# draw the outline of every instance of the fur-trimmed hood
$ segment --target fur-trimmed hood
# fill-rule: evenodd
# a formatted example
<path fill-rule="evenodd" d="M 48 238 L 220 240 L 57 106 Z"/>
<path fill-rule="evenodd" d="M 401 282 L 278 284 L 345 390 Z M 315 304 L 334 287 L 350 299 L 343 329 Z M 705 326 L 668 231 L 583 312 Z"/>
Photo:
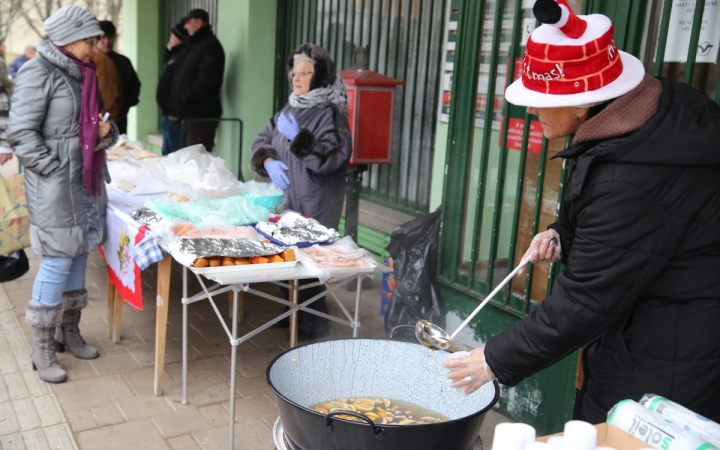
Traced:
<path fill-rule="evenodd" d="M 287 62 L 287 67 L 288 79 L 292 85 L 291 73 L 294 67 L 294 57 L 296 54 L 303 53 L 309 57 L 314 61 L 314 74 L 311 80 L 310 87 L 311 91 L 315 89 L 332 85 L 335 81 L 337 75 L 335 65 L 328 51 L 313 44 L 305 43 L 293 51 L 290 55 Z"/>

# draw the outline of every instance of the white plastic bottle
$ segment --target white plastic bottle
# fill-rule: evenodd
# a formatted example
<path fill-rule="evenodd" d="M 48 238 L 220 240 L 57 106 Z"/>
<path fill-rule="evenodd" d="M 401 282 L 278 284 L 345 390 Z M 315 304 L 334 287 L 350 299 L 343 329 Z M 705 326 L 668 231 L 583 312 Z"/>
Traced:
<path fill-rule="evenodd" d="M 609 413 L 607 422 L 632 435 L 658 450 L 718 450 L 716 447 L 697 436 L 681 430 L 665 420 L 663 416 L 647 409 L 632 400 L 623 400 L 614 406 Z"/>

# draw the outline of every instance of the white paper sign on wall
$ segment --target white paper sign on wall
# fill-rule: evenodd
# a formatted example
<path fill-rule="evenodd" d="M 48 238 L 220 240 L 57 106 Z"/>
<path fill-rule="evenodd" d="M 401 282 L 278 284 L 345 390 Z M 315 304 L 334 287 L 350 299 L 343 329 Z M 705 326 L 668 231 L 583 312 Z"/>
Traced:
<path fill-rule="evenodd" d="M 686 62 L 687 60 L 696 2 L 678 0 L 673 1 L 664 59 L 665 62 Z M 720 41 L 720 3 L 716 0 L 707 0 L 705 4 L 697 49 L 696 62 L 703 63 L 716 63 Z"/>
<path fill-rule="evenodd" d="M 536 27 L 536 20 L 533 16 L 533 18 L 527 18 L 523 19 L 522 24 L 522 31 L 521 46 L 526 46 L 527 43 L 530 36 Z"/>

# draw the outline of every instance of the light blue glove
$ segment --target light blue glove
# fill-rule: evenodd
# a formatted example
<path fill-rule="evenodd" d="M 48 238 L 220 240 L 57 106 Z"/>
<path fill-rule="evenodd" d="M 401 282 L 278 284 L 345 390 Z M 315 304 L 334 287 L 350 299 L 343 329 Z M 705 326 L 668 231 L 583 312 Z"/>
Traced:
<path fill-rule="evenodd" d="M 265 163 L 264 166 L 272 182 L 280 189 L 285 190 L 290 186 L 290 182 L 285 172 L 289 167 L 282 161 L 273 159 Z"/>
<path fill-rule="evenodd" d="M 297 122 L 296 119 L 292 113 L 288 113 L 287 117 L 282 111 L 278 118 L 277 124 L 277 128 L 280 133 L 290 141 L 292 141 L 299 132 L 300 131 L 300 127 Z"/>

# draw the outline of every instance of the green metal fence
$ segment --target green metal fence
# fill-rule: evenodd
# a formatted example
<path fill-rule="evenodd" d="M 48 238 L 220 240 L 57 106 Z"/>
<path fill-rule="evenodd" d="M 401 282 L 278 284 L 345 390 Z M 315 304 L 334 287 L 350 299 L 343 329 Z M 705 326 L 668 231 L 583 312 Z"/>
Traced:
<path fill-rule="evenodd" d="M 339 70 L 349 67 L 354 46 L 364 46 L 368 49 L 370 70 L 405 81 L 406 85 L 398 89 L 395 114 L 396 124 L 393 136 L 392 164 L 371 166 L 364 176 L 361 194 L 363 198 L 413 214 L 422 214 L 428 212 L 431 170 L 434 145 L 443 30 L 447 0 L 278 0 L 278 11 L 275 110 L 279 110 L 287 101 L 289 89 L 285 66 L 289 53 L 302 43 L 310 42 L 325 48 L 330 52 Z"/>
<path fill-rule="evenodd" d="M 543 136 L 538 155 L 529 152 L 532 116 L 519 108 L 502 101 L 501 95 L 496 95 L 496 86 L 506 80 L 498 70 L 504 63 L 511 80 L 525 49 L 521 42 L 524 19 L 531 18 L 531 2 L 520 0 L 465 0 L 460 3 L 460 16 L 450 109 L 446 167 L 443 195 L 443 213 L 438 272 L 438 278 L 447 285 L 474 298 L 483 299 L 517 262 L 534 234 L 544 230 L 549 221 L 554 221 L 565 183 L 571 174 L 572 164 L 548 159 L 569 143 L 562 141 L 548 141 Z M 695 56 L 707 51 L 708 43 L 700 41 L 704 2 L 698 2 L 686 27 L 691 27 L 687 53 L 680 61 L 664 62 L 668 40 L 678 39 L 684 29 L 671 30 L 672 0 L 584 0 L 570 1 L 574 9 L 584 13 L 599 12 L 610 16 L 616 24 L 616 40 L 619 47 L 641 58 L 648 72 L 687 83 L 720 101 L 719 67 L 717 61 L 698 63 Z M 550 292 L 553 280 L 561 268 L 559 263 L 548 267 L 530 266 L 523 282 L 517 282 L 500 293 L 491 303 L 522 318 Z M 522 120 L 522 144 L 509 149 L 510 120 Z M 476 98 L 478 92 L 487 93 L 482 102 Z M 476 122 L 477 117 L 483 117 L 480 127 Z"/>
<path fill-rule="evenodd" d="M 217 13 L 218 7 L 218 0 L 164 0 L 162 3 L 162 11 L 163 9 L 162 21 L 163 29 L 161 35 L 166 43 L 170 31 L 172 27 L 188 14 L 189 11 L 197 8 L 206 10 L 209 14 L 210 22 L 216 32 L 218 17 Z"/>

